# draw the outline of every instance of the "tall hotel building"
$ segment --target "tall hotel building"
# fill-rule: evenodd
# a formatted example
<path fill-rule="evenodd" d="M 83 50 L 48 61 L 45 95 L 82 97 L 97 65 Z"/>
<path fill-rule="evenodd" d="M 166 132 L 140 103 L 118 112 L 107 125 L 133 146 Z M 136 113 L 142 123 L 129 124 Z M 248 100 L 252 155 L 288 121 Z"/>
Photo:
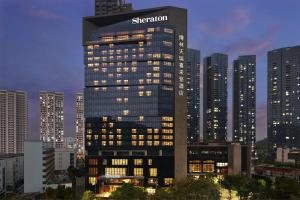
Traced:
<path fill-rule="evenodd" d="M 41 91 L 40 94 L 40 139 L 45 142 L 50 143 L 53 147 L 58 148 L 62 148 L 63 146 L 64 128 L 64 110 L 63 112 L 64 104 L 64 97 L 63 93 Z"/>
<path fill-rule="evenodd" d="M 81 93 L 77 93 L 76 96 L 76 125 L 75 129 L 77 144 L 78 147 L 80 152 L 83 152 L 84 148 L 84 105 L 83 94 Z"/>
<path fill-rule="evenodd" d="M 28 102 L 27 93 L 23 91 L 16 91 L 0 90 L 0 153 L 4 153 L 6 154 L 11 153 L 15 154 L 24 152 L 24 142 L 27 137 L 28 131 Z"/>
<path fill-rule="evenodd" d="M 237 60 L 234 60 L 233 64 L 234 69 L 233 78 L 233 141 L 252 146 L 251 147 L 252 155 L 255 156 L 255 149 L 254 149 L 256 138 L 256 55 L 245 55 L 243 56 L 239 56 Z"/>
<path fill-rule="evenodd" d="M 127 182 L 148 187 L 167 186 L 173 184 L 174 180 L 185 177 L 187 172 L 187 149 L 186 144 L 187 134 L 186 119 L 187 111 L 186 100 L 187 96 L 186 92 L 187 26 L 187 10 L 174 7 L 159 7 L 112 15 L 87 17 L 83 18 L 83 41 L 85 61 L 85 87 L 84 91 L 85 111 L 85 125 L 86 165 L 88 169 L 86 188 L 103 194 L 112 190 L 124 182 Z"/>
<path fill-rule="evenodd" d="M 277 147 L 293 147 L 300 148 L 300 46 L 299 46 L 276 49 L 268 52 L 268 109 L 267 113 L 268 119 L 268 139 L 270 146 L 270 150 L 273 150 Z"/>
<path fill-rule="evenodd" d="M 204 103 L 203 132 L 203 136 L 205 140 L 214 141 L 226 141 L 227 137 L 227 79 L 228 57 L 226 54 L 215 53 L 210 56 L 204 58 Z"/>
<path fill-rule="evenodd" d="M 200 138 L 200 51 L 198 50 L 192 49 L 188 49 L 188 53 L 187 74 L 187 123 L 188 144 L 193 144 L 198 142 Z"/>

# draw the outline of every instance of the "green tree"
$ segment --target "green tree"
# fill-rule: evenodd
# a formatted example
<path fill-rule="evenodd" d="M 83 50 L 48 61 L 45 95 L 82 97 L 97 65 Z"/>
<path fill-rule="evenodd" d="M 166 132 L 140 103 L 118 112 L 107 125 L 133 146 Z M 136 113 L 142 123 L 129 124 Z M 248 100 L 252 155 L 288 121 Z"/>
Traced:
<path fill-rule="evenodd" d="M 147 193 L 142 188 L 133 186 L 132 184 L 128 184 L 126 183 L 124 184 L 112 193 L 109 199 L 116 200 L 142 200 L 146 199 L 147 195 Z"/>
<path fill-rule="evenodd" d="M 82 200 L 94 200 L 95 198 L 95 196 L 93 192 L 88 190 L 86 191 L 85 191 L 81 199 Z"/>
<path fill-rule="evenodd" d="M 283 177 L 279 177 L 281 178 L 276 178 L 275 184 L 274 185 L 272 194 L 272 198 L 277 199 L 286 199 L 284 200 L 293 199 L 299 199 L 300 197 L 300 185 L 294 180 L 289 178 Z"/>
<path fill-rule="evenodd" d="M 168 189 L 162 189 L 158 190 L 158 192 L 149 198 L 156 200 L 160 199 L 164 199 L 169 200 L 167 199 L 182 200 L 196 200 L 200 199 L 211 200 L 216 200 L 220 199 L 220 195 L 219 186 L 213 182 L 214 181 L 210 178 L 201 178 L 197 180 L 195 180 L 191 178 L 187 178 L 182 180 L 175 183 L 175 186 L 171 187 Z"/>

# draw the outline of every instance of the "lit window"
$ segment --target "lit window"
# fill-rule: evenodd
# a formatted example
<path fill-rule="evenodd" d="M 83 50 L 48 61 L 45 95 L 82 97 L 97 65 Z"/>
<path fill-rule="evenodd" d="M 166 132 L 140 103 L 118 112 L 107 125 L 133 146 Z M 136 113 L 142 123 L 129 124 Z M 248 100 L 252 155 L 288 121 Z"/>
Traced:
<path fill-rule="evenodd" d="M 105 168 L 105 175 L 108 176 L 126 176 L 126 168 Z"/>
<path fill-rule="evenodd" d="M 128 165 L 128 159 L 112 159 L 112 165 Z"/>
<path fill-rule="evenodd" d="M 167 185 L 173 185 L 174 181 L 174 179 L 172 178 L 164 178 L 164 184 Z"/>
<path fill-rule="evenodd" d="M 134 159 L 134 165 L 142 165 L 143 164 L 143 160 L 141 159 Z"/>
<path fill-rule="evenodd" d="M 143 176 L 143 168 L 134 168 L 134 176 Z"/>
<path fill-rule="evenodd" d="M 125 115 L 125 116 L 129 114 L 129 110 L 123 110 L 123 115 Z"/>
<path fill-rule="evenodd" d="M 149 175 L 152 177 L 156 177 L 157 175 L 157 168 L 149 168 Z"/>

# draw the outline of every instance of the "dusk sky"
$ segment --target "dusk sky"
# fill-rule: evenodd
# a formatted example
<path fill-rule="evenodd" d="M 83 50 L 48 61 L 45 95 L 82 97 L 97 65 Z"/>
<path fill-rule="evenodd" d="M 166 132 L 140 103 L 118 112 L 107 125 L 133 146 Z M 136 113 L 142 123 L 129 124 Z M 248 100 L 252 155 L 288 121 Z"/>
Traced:
<path fill-rule="evenodd" d="M 81 17 L 94 15 L 94 0 L 0 0 L 0 89 L 19 90 L 26 90 L 29 96 L 29 132 L 30 138 L 37 138 L 39 134 L 39 91 L 43 90 L 63 92 L 65 96 L 65 134 L 69 136 L 75 136 L 75 93 L 83 91 L 83 49 L 81 43 Z M 203 57 L 215 52 L 225 53 L 229 55 L 229 88 L 228 92 L 229 100 L 228 108 L 229 118 L 229 138 L 231 139 L 232 86 L 231 82 L 232 68 L 232 62 L 238 55 L 253 54 L 257 55 L 257 139 L 266 137 L 266 133 L 267 66 L 266 57 L 267 51 L 277 48 L 298 45 L 300 44 L 300 0 L 294 0 L 155 0 L 127 0 L 137 9 L 171 5 L 188 9 L 188 43 L 190 48 L 200 49 L 201 53 L 201 63 Z"/>

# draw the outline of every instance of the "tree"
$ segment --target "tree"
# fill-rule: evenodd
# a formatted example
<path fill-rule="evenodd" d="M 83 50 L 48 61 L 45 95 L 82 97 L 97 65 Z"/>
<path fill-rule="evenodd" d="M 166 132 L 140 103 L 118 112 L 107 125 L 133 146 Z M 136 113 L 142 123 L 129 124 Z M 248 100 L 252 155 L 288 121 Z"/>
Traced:
<path fill-rule="evenodd" d="M 281 178 L 276 178 L 276 179 L 272 193 L 272 198 L 277 199 L 284 199 L 288 200 L 289 199 L 300 198 L 300 185 L 294 180 L 289 178 L 283 177 L 279 177 Z"/>
<path fill-rule="evenodd" d="M 146 199 L 147 193 L 142 188 L 133 186 L 134 185 L 126 183 L 124 184 L 112 193 L 109 199 L 116 200 L 142 200 Z"/>
<path fill-rule="evenodd" d="M 175 183 L 175 186 L 173 186 L 167 189 L 159 189 L 157 193 L 150 197 L 150 198 L 154 200 L 163 199 L 170 200 L 168 199 L 181 200 L 196 200 L 200 199 L 211 200 L 215 200 L 220 199 L 220 193 L 218 185 L 214 183 L 212 179 L 210 178 L 201 178 L 197 180 L 195 180 L 191 178 L 187 178 L 182 180 Z"/>
<path fill-rule="evenodd" d="M 52 199 L 61 200 L 73 200 L 74 198 L 73 193 L 71 188 L 65 188 L 65 186 L 59 185 L 57 189 L 49 188 L 47 188 L 45 192 L 43 194 L 43 199 L 48 200 L 54 200 Z"/>
<path fill-rule="evenodd" d="M 82 200 L 94 200 L 95 198 L 95 196 L 93 192 L 88 190 L 86 191 L 85 191 L 81 199 Z"/>

